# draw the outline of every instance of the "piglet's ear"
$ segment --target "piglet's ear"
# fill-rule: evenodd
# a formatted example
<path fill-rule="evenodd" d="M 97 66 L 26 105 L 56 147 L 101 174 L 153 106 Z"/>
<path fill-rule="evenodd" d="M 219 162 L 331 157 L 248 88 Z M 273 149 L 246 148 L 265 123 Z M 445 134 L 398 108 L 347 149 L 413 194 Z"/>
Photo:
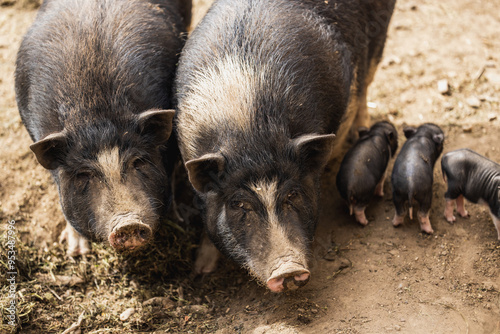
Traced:
<path fill-rule="evenodd" d="M 323 135 L 309 134 L 298 137 L 292 140 L 292 144 L 300 160 L 308 167 L 312 169 L 322 169 L 329 160 L 333 147 L 333 143 L 336 135 L 332 134 Z"/>
<path fill-rule="evenodd" d="M 414 127 L 405 127 L 403 130 L 404 134 L 407 139 L 411 138 L 416 133 L 417 129 Z"/>
<path fill-rule="evenodd" d="M 441 145 L 444 141 L 444 135 L 442 134 L 434 134 L 433 137 L 433 141 L 438 144 Z"/>
<path fill-rule="evenodd" d="M 67 152 L 67 140 L 65 134 L 61 132 L 51 134 L 31 145 L 30 144 L 30 149 L 34 152 L 39 163 L 46 169 L 53 170 L 57 168 L 64 162 Z"/>
<path fill-rule="evenodd" d="M 219 153 L 209 153 L 211 154 L 206 154 L 197 159 L 193 159 L 186 162 L 186 167 L 189 179 L 194 188 L 199 192 L 204 193 L 214 188 L 219 182 L 221 177 L 220 173 L 224 170 L 225 162 L 224 157 Z"/>
<path fill-rule="evenodd" d="M 175 114 L 175 110 L 148 110 L 138 115 L 138 122 L 141 134 L 152 137 L 155 143 L 160 145 L 165 143 L 171 135 L 172 129 L 172 121 Z"/>
<path fill-rule="evenodd" d="M 360 138 L 368 134 L 369 130 L 367 127 L 360 127 L 358 128 L 358 132 L 359 138 Z"/>

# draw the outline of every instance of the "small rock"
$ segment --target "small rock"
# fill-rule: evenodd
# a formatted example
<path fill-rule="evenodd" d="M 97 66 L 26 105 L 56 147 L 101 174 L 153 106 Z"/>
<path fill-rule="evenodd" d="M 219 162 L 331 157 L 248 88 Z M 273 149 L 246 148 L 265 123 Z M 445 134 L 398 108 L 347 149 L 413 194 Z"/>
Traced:
<path fill-rule="evenodd" d="M 392 250 L 388 252 L 390 253 L 389 254 L 393 255 L 391 256 L 395 256 L 399 255 L 399 251 L 397 250 Z"/>
<path fill-rule="evenodd" d="M 444 79 L 437 81 L 438 91 L 439 93 L 443 95 L 446 95 L 450 93 L 450 87 L 448 81 L 449 80 Z"/>
<path fill-rule="evenodd" d="M 446 102 L 448 103 L 445 103 L 443 107 L 444 107 L 445 111 L 450 111 L 454 109 L 454 105 L 452 103 Z"/>
<path fill-rule="evenodd" d="M 312 307 L 311 312 L 314 314 L 318 313 L 318 310 L 314 308 L 313 309 Z"/>
<path fill-rule="evenodd" d="M 488 119 L 489 121 L 493 121 L 497 119 L 498 115 L 497 117 L 497 114 L 491 113 L 489 114 L 488 115 Z"/>
<path fill-rule="evenodd" d="M 498 70 L 487 70 L 484 75 L 488 82 L 496 86 L 500 85 L 500 71 Z"/>
<path fill-rule="evenodd" d="M 125 321 L 129 319 L 132 314 L 135 313 L 135 308 L 128 308 L 122 313 L 121 313 L 119 317 L 121 321 Z"/>
<path fill-rule="evenodd" d="M 297 312 L 302 313 L 306 312 L 304 311 L 306 310 L 302 308 L 298 308 L 297 311 Z"/>
<path fill-rule="evenodd" d="M 388 56 L 386 63 L 388 66 L 393 65 L 397 65 L 401 64 L 401 59 L 398 57 L 394 55 L 389 57 Z"/>
<path fill-rule="evenodd" d="M 41 274 L 37 274 L 35 275 L 39 282 L 41 282 L 50 285 L 66 285 L 71 287 L 76 285 L 80 285 L 86 282 L 81 278 L 75 275 L 57 275 Z"/>
<path fill-rule="evenodd" d="M 402 319 L 401 317 L 400 322 L 406 322 L 406 321 L 403 317 Z"/>
<path fill-rule="evenodd" d="M 438 279 L 443 280 L 444 278 L 444 276 L 442 276 Z"/>
<path fill-rule="evenodd" d="M 445 256 L 449 253 L 447 251 L 443 251 L 441 254 L 441 255 Z"/>
<path fill-rule="evenodd" d="M 310 317 L 300 314 L 299 314 L 297 318 L 299 321 L 305 324 L 308 324 L 312 322 L 312 319 Z"/>
<path fill-rule="evenodd" d="M 395 325 L 394 328 L 396 331 L 401 331 L 401 326 L 397 325 Z"/>
<path fill-rule="evenodd" d="M 153 297 L 143 302 L 143 306 L 147 306 L 149 305 L 156 306 L 160 306 L 163 308 L 169 309 L 174 307 L 175 306 L 175 302 L 173 302 L 170 298 L 166 297 Z"/>
<path fill-rule="evenodd" d="M 483 282 L 482 285 L 482 289 L 486 290 L 487 291 L 500 291 L 499 288 L 499 287 L 496 283 L 488 281 L 489 282 Z"/>
<path fill-rule="evenodd" d="M 192 305 L 189 307 L 189 311 L 192 313 L 201 314 L 207 314 L 209 311 L 208 307 L 207 307 L 203 305 Z"/>
<path fill-rule="evenodd" d="M 463 125 L 462 128 L 463 132 L 468 133 L 472 132 L 472 125 L 470 124 L 465 124 L 467 125 Z"/>
<path fill-rule="evenodd" d="M 468 98 L 467 99 L 466 101 L 469 106 L 473 108 L 479 108 L 481 104 L 481 102 L 476 96 L 472 96 Z"/>

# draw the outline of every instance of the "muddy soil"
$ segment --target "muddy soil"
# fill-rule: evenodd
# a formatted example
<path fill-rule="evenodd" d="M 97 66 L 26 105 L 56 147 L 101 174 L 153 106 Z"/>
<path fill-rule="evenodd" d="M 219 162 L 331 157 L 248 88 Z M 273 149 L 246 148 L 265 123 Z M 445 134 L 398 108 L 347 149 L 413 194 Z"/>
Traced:
<path fill-rule="evenodd" d="M 391 223 L 394 214 L 390 182 L 385 183 L 385 198 L 374 200 L 367 210 L 369 225 L 364 227 L 356 223 L 335 188 L 336 163 L 329 165 L 323 179 L 321 217 L 313 250 L 312 278 L 308 285 L 298 291 L 275 295 L 260 286 L 229 260 L 220 261 L 218 273 L 196 280 L 189 275 L 200 231 L 195 209 L 189 224 L 167 221 L 167 238 L 155 241 L 160 251 L 145 252 L 143 258 L 117 255 L 105 245 L 93 244 L 93 254 L 75 261 L 65 258 L 63 247 L 56 242 L 64 223 L 55 186 L 29 149 L 30 139 L 20 120 L 15 101 L 13 76 L 15 57 L 21 39 L 37 13 L 16 1 L 0 1 L 0 231 L 2 235 L 1 276 L 5 278 L 5 231 L 8 221 L 15 220 L 17 229 L 20 273 L 18 277 L 18 311 L 20 326 L 12 330 L 6 320 L 7 285 L 1 287 L 0 303 L 3 313 L 0 332 L 43 333 L 63 332 L 81 317 L 80 330 L 84 333 L 163 332 L 206 333 L 500 333 L 500 244 L 487 207 L 468 204 L 470 218 L 458 218 L 453 226 L 443 219 L 445 187 L 438 163 L 435 170 L 434 199 L 430 215 L 434 235 L 419 233 L 418 221 L 407 218 L 402 227 L 394 228 Z M 432 122 L 441 126 L 446 133 L 445 152 L 464 147 L 470 148 L 500 163 L 500 2 L 475 0 L 412 1 L 398 0 L 383 59 L 369 92 L 369 107 L 374 120 L 389 119 L 400 131 L 400 148 L 404 141 L 403 126 Z M 199 21 L 212 1 L 195 0 L 194 24 Z M 438 91 L 438 80 L 447 80 L 450 88 L 446 95 Z M 135 309 L 128 319 L 120 320 L 120 316 L 128 308 Z M 188 198 L 184 207 L 193 206 Z"/>

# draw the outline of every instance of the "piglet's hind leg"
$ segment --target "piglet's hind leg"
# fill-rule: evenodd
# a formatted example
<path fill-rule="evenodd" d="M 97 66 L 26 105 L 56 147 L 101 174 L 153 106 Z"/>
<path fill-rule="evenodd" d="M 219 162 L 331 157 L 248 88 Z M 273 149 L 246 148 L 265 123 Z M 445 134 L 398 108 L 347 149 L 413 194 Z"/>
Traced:
<path fill-rule="evenodd" d="M 447 221 L 452 224 L 456 221 L 456 217 L 453 215 L 455 200 L 451 199 L 446 199 L 445 209 L 444 211 L 444 215 Z"/>
<path fill-rule="evenodd" d="M 497 231 L 497 235 L 499 242 L 500 240 L 500 219 L 496 217 L 490 212 L 492 219 Z"/>
<path fill-rule="evenodd" d="M 420 227 L 422 231 L 429 234 L 433 234 L 434 231 L 433 230 L 430 221 L 428 211 L 427 213 L 423 213 L 419 212 L 418 215 L 418 216 L 420 223 Z"/>
<path fill-rule="evenodd" d="M 365 215 L 365 208 L 367 207 L 354 207 L 354 214 L 357 221 L 361 224 L 365 226 L 369 223 Z"/>
<path fill-rule="evenodd" d="M 465 208 L 464 203 L 465 201 L 463 196 L 461 195 L 456 199 L 457 207 L 457 211 L 460 215 L 462 217 L 468 217 L 468 213 L 466 209 Z"/>

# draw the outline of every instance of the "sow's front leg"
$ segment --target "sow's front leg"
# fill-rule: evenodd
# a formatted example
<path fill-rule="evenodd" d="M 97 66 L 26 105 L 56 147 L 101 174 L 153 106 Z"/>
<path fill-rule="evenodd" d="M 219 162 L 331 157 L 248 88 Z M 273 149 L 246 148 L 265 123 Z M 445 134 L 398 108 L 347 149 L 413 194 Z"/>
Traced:
<path fill-rule="evenodd" d="M 68 246 L 67 255 L 73 257 L 80 255 L 84 255 L 90 252 L 90 243 L 87 239 L 82 236 L 68 223 L 65 228 L 60 235 L 59 242 L 63 244 L 63 241 L 67 241 Z"/>
<path fill-rule="evenodd" d="M 198 250 L 197 255 L 194 266 L 193 273 L 195 275 L 206 274 L 211 273 L 215 271 L 220 254 L 216 247 L 208 237 L 205 233 L 202 238 L 200 246 Z"/>

